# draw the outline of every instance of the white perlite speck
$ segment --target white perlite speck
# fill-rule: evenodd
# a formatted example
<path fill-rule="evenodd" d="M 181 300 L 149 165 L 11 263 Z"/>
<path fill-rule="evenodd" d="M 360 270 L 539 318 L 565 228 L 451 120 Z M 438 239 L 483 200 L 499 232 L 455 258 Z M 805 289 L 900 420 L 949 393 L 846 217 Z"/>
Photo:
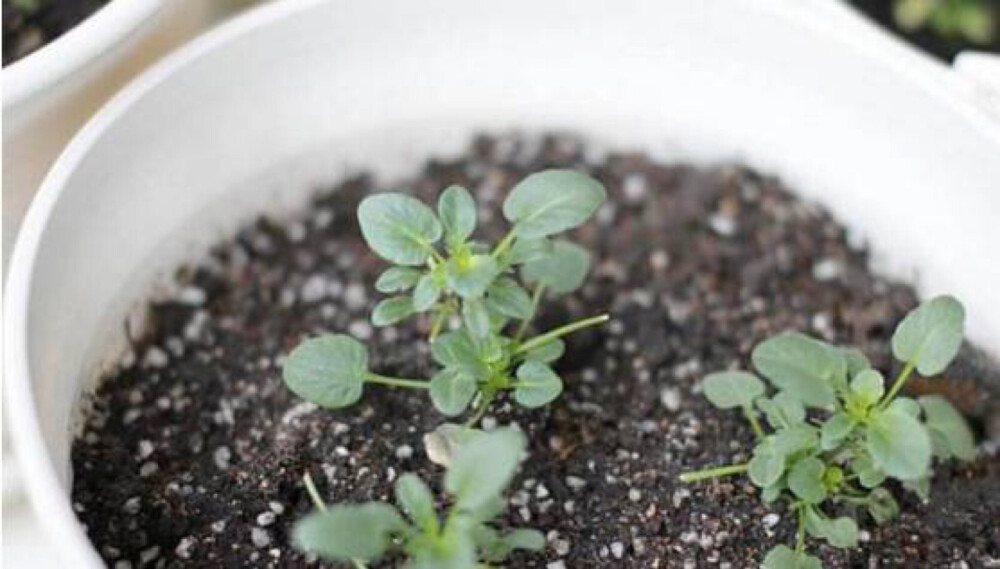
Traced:
<path fill-rule="evenodd" d="M 266 527 L 273 524 L 276 519 L 276 514 L 271 511 L 267 511 L 259 514 L 256 519 L 257 524 L 262 527 Z"/>
<path fill-rule="evenodd" d="M 271 544 L 271 537 L 268 531 L 258 527 L 251 528 L 251 540 L 254 546 L 258 548 L 264 548 Z"/>
<path fill-rule="evenodd" d="M 610 544 L 610 550 L 612 555 L 617 559 L 621 559 L 624 553 L 624 543 L 616 541 Z"/>
<path fill-rule="evenodd" d="M 642 494 L 640 490 L 633 488 L 628 491 L 628 496 L 629 500 L 633 502 L 637 502 L 641 500 Z"/>
<path fill-rule="evenodd" d="M 216 467 L 222 470 L 226 470 L 230 467 L 231 453 L 228 447 L 223 446 L 216 449 L 213 453 L 213 459 Z"/>
<path fill-rule="evenodd" d="M 367 301 L 367 297 L 364 286 L 358 283 L 351 283 L 346 288 L 344 294 L 344 300 L 349 310 L 359 310 L 365 307 Z"/>
<path fill-rule="evenodd" d="M 660 392 L 660 402 L 669 412 L 675 412 L 679 410 L 681 405 L 681 395 L 679 389 L 672 387 L 665 387 Z"/>
<path fill-rule="evenodd" d="M 830 258 L 824 258 L 814 264 L 812 271 L 814 278 L 820 281 L 830 281 L 840 276 L 843 271 L 843 265 L 839 260 Z"/>
<path fill-rule="evenodd" d="M 780 516 L 775 513 L 769 513 L 763 517 L 762 522 L 766 527 L 771 528 L 778 524 L 780 520 Z"/>
<path fill-rule="evenodd" d="M 551 562 L 546 565 L 546 569 L 566 569 L 565 561 L 561 560 L 556 560 L 558 561 Z"/>
<path fill-rule="evenodd" d="M 145 353 L 143 360 L 143 367 L 150 368 L 161 368 L 166 366 L 169 361 L 169 356 L 164 350 L 156 346 L 151 346 Z"/>
<path fill-rule="evenodd" d="M 300 291 L 300 297 L 303 302 L 308 303 L 313 303 L 323 299 L 327 295 L 328 287 L 328 280 L 321 275 L 313 275 L 305 281 Z"/>
<path fill-rule="evenodd" d="M 396 448 L 395 452 L 395 456 L 399 459 L 403 460 L 411 458 L 413 454 L 413 448 L 407 444 L 403 444 Z"/>
<path fill-rule="evenodd" d="M 586 480 L 575 476 L 567 476 L 566 481 L 567 485 L 573 490 L 579 490 L 586 486 Z"/>
<path fill-rule="evenodd" d="M 731 236 L 736 232 L 737 226 L 736 221 L 730 216 L 720 213 L 715 213 L 709 219 L 709 224 L 713 231 L 722 236 L 726 237 Z"/>
<path fill-rule="evenodd" d="M 181 539 L 173 552 L 181 559 L 191 559 L 191 550 L 197 542 L 193 537 L 188 536 Z"/>

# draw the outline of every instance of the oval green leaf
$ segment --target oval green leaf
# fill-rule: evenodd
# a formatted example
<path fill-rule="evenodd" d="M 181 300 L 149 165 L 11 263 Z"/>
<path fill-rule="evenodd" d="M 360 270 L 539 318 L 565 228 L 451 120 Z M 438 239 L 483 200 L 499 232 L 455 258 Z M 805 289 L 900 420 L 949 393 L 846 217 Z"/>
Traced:
<path fill-rule="evenodd" d="M 527 292 L 512 279 L 507 276 L 494 280 L 487 290 L 486 299 L 489 308 L 505 317 L 522 320 L 529 319 L 532 315 L 533 307 L 531 298 Z"/>
<path fill-rule="evenodd" d="M 914 417 L 906 413 L 892 409 L 887 409 L 872 416 L 867 426 L 866 447 L 877 467 L 888 475 L 901 480 L 914 480 L 924 477 L 928 473 L 932 452 L 931 440 L 924 426 Z"/>
<path fill-rule="evenodd" d="M 738 407 L 751 407 L 754 400 L 764 394 L 764 383 L 753 374 L 741 371 L 725 371 L 710 374 L 704 378 L 702 386 L 705 395 L 717 408 L 726 409 Z"/>
<path fill-rule="evenodd" d="M 967 461 L 973 460 L 976 455 L 976 448 L 973 433 L 963 417 L 950 402 L 940 396 L 934 395 L 919 397 L 919 404 L 923 409 L 925 417 L 925 423 L 932 440 L 932 445 L 937 455 L 947 458 L 952 457 Z"/>
<path fill-rule="evenodd" d="M 816 458 L 809 457 L 798 461 L 792 466 L 789 472 L 787 481 L 789 489 L 800 499 L 811 504 L 818 504 L 826 498 L 827 492 L 822 480 L 825 469 L 823 462 Z"/>
<path fill-rule="evenodd" d="M 592 216 L 605 200 L 606 193 L 601 183 L 586 174 L 570 170 L 548 170 L 528 176 L 515 186 L 504 202 L 503 215 L 514 224 L 514 229 L 521 238 L 531 239 L 559 233 L 578 226 Z"/>
<path fill-rule="evenodd" d="M 437 280 L 433 274 L 426 274 L 419 278 L 413 293 L 412 302 L 413 309 L 417 312 L 425 312 L 435 305 L 438 301 L 442 293 L 442 289 Z"/>
<path fill-rule="evenodd" d="M 434 501 L 430 489 L 419 477 L 412 473 L 403 473 L 395 484 L 395 492 L 396 500 L 404 512 L 413 522 L 426 531 L 437 529 L 439 522 L 434 507 Z"/>
<path fill-rule="evenodd" d="M 402 265 L 420 265 L 426 262 L 434 243 L 438 241 L 442 234 L 442 226 L 432 210 L 418 199 L 404 194 L 394 193 L 382 193 L 365 198 L 358 207 L 358 219 L 364 239 L 375 253 L 388 261 Z"/>
<path fill-rule="evenodd" d="M 405 530 L 406 524 L 395 508 L 384 503 L 369 503 L 358 505 L 336 505 L 323 512 L 312 513 L 295 524 L 292 539 L 298 549 L 315 554 L 325 560 L 350 562 L 356 559 L 368 562 L 376 560 L 384 554 L 393 535 Z"/>
<path fill-rule="evenodd" d="M 379 327 L 391 325 L 396 323 L 414 314 L 415 312 L 412 299 L 406 296 L 398 296 L 382 300 L 374 307 L 371 317 L 372 324 Z"/>
<path fill-rule="evenodd" d="M 808 406 L 825 407 L 835 404 L 834 385 L 845 380 L 847 363 L 840 353 L 834 347 L 799 333 L 789 332 L 773 337 L 758 345 L 752 352 L 752 360 L 757 370 L 779 388 L 788 392 Z"/>
<path fill-rule="evenodd" d="M 465 411 L 478 389 L 478 385 L 474 376 L 462 368 L 445 368 L 437 373 L 430 381 L 430 394 L 433 404 L 438 411 L 447 416 L 459 415 Z"/>
<path fill-rule="evenodd" d="M 907 363 L 916 362 L 916 369 L 921 375 L 928 376 L 935 375 L 942 372 L 956 355 L 962 343 L 965 313 L 962 304 L 952 296 L 938 296 L 920 305 L 905 317 L 894 332 L 892 339 L 893 354 L 899 361 Z"/>
<path fill-rule="evenodd" d="M 448 286 L 460 296 L 465 299 L 482 297 L 490 285 L 501 271 L 495 259 L 491 255 L 485 254 L 483 255 L 460 255 L 452 257 L 448 262 L 446 268 L 446 275 Z"/>
<path fill-rule="evenodd" d="M 545 405 L 552 401 L 562 392 L 563 386 L 561 378 L 549 367 L 543 363 L 533 360 L 528 360 L 517 369 L 517 381 L 514 393 L 515 400 L 524 407 L 533 408 Z"/>
<path fill-rule="evenodd" d="M 460 243 L 466 240 L 473 232 L 476 226 L 476 204 L 468 190 L 463 187 L 455 185 L 448 188 L 438 197 L 438 213 L 445 232 L 446 237 L 450 243 Z"/>
<path fill-rule="evenodd" d="M 507 427 L 475 436 L 475 444 L 465 444 L 459 447 L 445 477 L 445 489 L 456 498 L 456 507 L 461 511 L 475 511 L 495 500 L 509 484 L 525 454 L 525 436 L 519 431 Z"/>
<path fill-rule="evenodd" d="M 320 406 L 334 409 L 348 406 L 357 402 L 362 394 L 364 381 L 368 372 L 368 355 L 364 346 L 353 338 L 343 335 L 329 335 L 310 339 L 303 342 L 290 353 L 283 367 L 283 375 L 286 385 L 297 395 Z"/>
<path fill-rule="evenodd" d="M 380 275 L 375 284 L 375 288 L 380 292 L 385 293 L 392 293 L 404 291 L 409 289 L 416 285 L 422 274 L 421 270 L 411 267 L 391 267 Z"/>
<path fill-rule="evenodd" d="M 590 253 L 582 247 L 567 241 L 561 240 L 553 243 L 551 251 L 545 255 L 525 263 L 521 268 L 521 278 L 528 283 L 538 283 L 544 285 L 549 290 L 558 294 L 563 294 L 571 292 L 579 288 L 585 280 L 590 266 Z"/>

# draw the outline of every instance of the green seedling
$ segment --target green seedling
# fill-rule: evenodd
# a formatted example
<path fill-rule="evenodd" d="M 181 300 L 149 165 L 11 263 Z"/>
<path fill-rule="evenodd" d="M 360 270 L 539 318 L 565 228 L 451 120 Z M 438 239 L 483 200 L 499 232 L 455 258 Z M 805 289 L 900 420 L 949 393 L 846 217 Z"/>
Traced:
<path fill-rule="evenodd" d="M 831 345 L 798 333 L 784 333 L 755 346 L 751 358 L 755 368 L 777 391 L 768 397 L 764 383 L 757 375 L 742 371 L 725 371 L 708 375 L 703 382 L 705 396 L 719 409 L 741 409 L 758 438 L 750 461 L 681 474 L 681 481 L 691 482 L 744 473 L 761 490 L 764 502 L 788 501 L 799 522 L 795 548 L 778 544 L 764 558 L 766 569 L 820 569 L 821 560 L 805 552 L 805 536 L 823 540 L 835 547 L 854 547 L 858 539 L 858 524 L 852 516 L 832 517 L 827 513 L 827 505 L 843 504 L 867 511 L 877 524 L 895 518 L 899 508 L 891 492 L 882 485 L 891 478 L 926 500 L 930 484 L 932 457 L 972 460 L 976 453 L 973 435 L 960 413 L 943 397 L 931 395 L 914 400 L 899 393 L 914 372 L 927 377 L 942 373 L 958 352 L 963 338 L 964 308 L 952 297 L 942 295 L 919 306 L 904 318 L 892 336 L 892 354 L 904 366 L 887 390 L 883 377 L 858 350 Z M 761 425 L 762 415 L 770 430 Z"/>
<path fill-rule="evenodd" d="M 992 0 L 895 0 L 893 4 L 893 19 L 900 28 L 913 32 L 927 27 L 940 37 L 948 39 L 960 38 L 974 44 L 986 45 L 995 40 L 997 32 L 997 4 Z"/>
<path fill-rule="evenodd" d="M 444 518 L 439 516 L 432 493 L 426 484 L 416 475 L 408 473 L 401 476 L 395 484 L 395 499 L 399 508 L 380 502 L 325 506 L 310 478 L 305 479 L 317 510 L 296 523 L 292 539 L 297 548 L 326 560 L 352 563 L 361 569 L 390 553 L 398 553 L 406 556 L 406 569 L 484 569 L 495 567 L 517 549 L 537 551 L 545 547 L 545 538 L 540 532 L 530 529 L 516 529 L 503 533 L 488 523 L 505 510 L 504 493 L 525 454 L 524 436 L 516 429 L 501 429 L 487 433 L 476 432 L 476 444 L 462 446 L 445 474 L 444 487 L 451 504 Z"/>
<path fill-rule="evenodd" d="M 377 303 L 370 318 L 375 326 L 392 325 L 419 314 L 429 318 L 432 356 L 441 369 L 429 380 L 382 376 L 369 370 L 367 349 L 359 341 L 346 335 L 329 335 L 307 340 L 290 353 L 283 371 L 287 386 L 299 396 L 326 408 L 343 408 L 359 401 L 366 383 L 427 390 L 435 407 L 446 416 L 462 415 L 473 403 L 476 409 L 468 425 L 475 424 L 500 392 L 512 392 L 514 401 L 526 407 L 541 407 L 556 398 L 564 388 L 561 379 L 550 366 L 564 353 L 563 335 L 608 321 L 606 314 L 584 319 L 529 337 L 532 321 L 544 296 L 570 293 L 582 285 L 589 270 L 591 256 L 582 246 L 554 237 L 589 220 L 606 198 L 602 184 L 578 171 L 550 170 L 529 176 L 514 187 L 503 204 L 503 215 L 513 226 L 494 247 L 472 238 L 477 224 L 477 206 L 467 189 L 457 186 L 448 187 L 439 197 L 436 212 L 414 197 L 396 193 L 377 194 L 362 201 L 357 212 L 363 237 L 376 254 L 394 264 L 377 279 L 376 289 L 392 296 Z M 531 294 L 522 285 L 534 287 Z"/>

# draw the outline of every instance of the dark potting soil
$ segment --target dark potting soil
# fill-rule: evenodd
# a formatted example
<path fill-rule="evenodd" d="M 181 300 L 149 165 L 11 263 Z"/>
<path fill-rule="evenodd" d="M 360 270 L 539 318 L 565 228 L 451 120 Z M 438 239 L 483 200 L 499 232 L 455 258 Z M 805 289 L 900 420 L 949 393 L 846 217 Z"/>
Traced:
<path fill-rule="evenodd" d="M 1000 53 L 1000 0 L 986 0 L 992 8 L 992 16 L 997 32 L 992 40 L 985 44 L 977 44 L 960 37 L 949 37 L 943 36 L 931 29 L 926 27 L 918 30 L 908 30 L 900 28 L 893 19 L 893 0 L 849 0 L 857 9 L 883 27 L 917 47 L 946 62 L 951 62 L 960 51 L 984 51 L 996 53 Z"/>
<path fill-rule="evenodd" d="M 753 434 L 737 413 L 717 412 L 699 393 L 702 374 L 746 361 L 753 344 L 788 327 L 864 349 L 883 370 L 891 370 L 887 339 L 898 320 L 918 302 L 911 288 L 871 274 L 865 246 L 819 207 L 795 198 L 775 179 L 735 165 L 706 168 L 659 163 L 638 153 L 594 157 L 572 136 L 477 138 L 464 158 L 431 161 L 401 188 L 431 199 L 448 184 L 463 184 L 479 196 L 482 234 L 499 238 L 506 225 L 496 212 L 509 187 L 530 172 L 554 166 L 584 168 L 607 184 L 610 202 L 574 236 L 595 253 L 595 265 L 586 287 L 563 302 L 543 305 L 543 328 L 608 310 L 614 317 L 606 327 L 572 336 L 559 367 L 567 384 L 565 394 L 547 409 L 523 411 L 501 403 L 483 425 L 516 423 L 529 434 L 530 455 L 511 489 L 507 524 L 539 528 L 548 535 L 544 553 L 514 557 L 509 567 L 579 568 L 584 567 L 755 567 L 770 546 L 793 541 L 794 519 L 782 506 L 764 507 L 755 488 L 743 477 L 687 486 L 676 481 L 682 470 L 747 460 Z M 181 269 L 176 277 L 184 286 L 173 300 L 152 306 L 152 326 L 94 395 L 86 426 L 73 448 L 74 506 L 100 552 L 112 567 L 306 567 L 319 565 L 288 545 L 292 523 L 312 508 L 301 478 L 309 471 L 328 502 L 390 499 L 393 480 L 404 472 L 417 472 L 438 489 L 443 470 L 425 459 L 421 436 L 443 422 L 423 393 L 369 387 L 357 407 L 334 412 L 317 408 L 294 397 L 281 382 L 281 358 L 303 337 L 324 332 L 346 332 L 368 342 L 374 371 L 406 377 L 430 376 L 426 323 L 373 330 L 367 316 L 379 296 L 370 285 L 386 264 L 369 254 L 356 225 L 355 206 L 367 193 L 386 189 L 365 175 L 323 190 L 301 219 L 258 219 L 198 266 Z M 940 465 L 928 505 L 896 488 L 903 507 L 900 520 L 881 527 L 863 516 L 861 547 L 841 551 L 810 542 L 829 567 L 998 567 L 1000 554 L 1000 458 L 996 443 L 988 443 L 975 463 Z M 968 413 L 980 434 L 1000 440 L 999 369 L 967 345 L 945 380 L 924 380 L 919 389 L 946 392 Z"/>
<path fill-rule="evenodd" d="M 109 0 L 3 0 L 2 6 L 3 12 L 3 66 L 6 66 L 40 48 L 57 38 L 109 2 Z"/>

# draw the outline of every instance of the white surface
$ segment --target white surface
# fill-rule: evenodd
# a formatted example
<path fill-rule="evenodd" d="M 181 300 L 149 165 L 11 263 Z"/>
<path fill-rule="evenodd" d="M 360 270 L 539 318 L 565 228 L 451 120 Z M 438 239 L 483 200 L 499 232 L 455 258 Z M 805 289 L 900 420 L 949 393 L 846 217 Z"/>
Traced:
<path fill-rule="evenodd" d="M 431 154 L 457 151 L 473 128 L 572 128 L 605 143 L 641 147 L 658 154 L 699 160 L 738 159 L 777 173 L 872 239 L 883 269 L 915 277 L 923 292 L 953 291 L 969 306 L 971 338 L 990 347 L 1000 339 L 1000 289 L 982 284 L 1000 282 L 995 244 L 1000 241 L 1000 128 L 962 94 L 958 80 L 941 67 L 892 45 L 842 40 L 799 2 L 777 15 L 774 1 L 689 1 L 517 0 L 486 4 L 447 0 L 371 0 L 366 2 L 299 0 L 269 6 L 210 33 L 138 80 L 80 133 L 51 171 L 27 219 L 13 262 L 6 303 L 6 365 L 14 440 L 21 454 L 31 500 L 42 515 L 50 543 L 57 543 L 74 569 L 100 566 L 67 501 L 69 433 L 78 394 L 122 342 L 120 321 L 167 269 L 262 204 L 296 204 L 321 180 L 335 178 L 348 165 L 372 166 L 389 176 Z"/>

